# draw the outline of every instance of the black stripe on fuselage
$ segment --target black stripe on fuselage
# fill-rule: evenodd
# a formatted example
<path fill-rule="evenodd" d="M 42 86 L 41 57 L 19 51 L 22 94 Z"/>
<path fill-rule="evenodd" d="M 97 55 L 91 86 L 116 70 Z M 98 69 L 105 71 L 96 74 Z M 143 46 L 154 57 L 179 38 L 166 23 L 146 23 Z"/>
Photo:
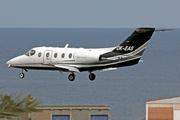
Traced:
<path fill-rule="evenodd" d="M 84 67 L 78 68 L 80 72 L 85 71 L 94 71 L 108 68 L 117 67 L 121 67 L 134 65 L 138 63 L 140 59 L 141 58 L 138 58 L 124 62 L 120 62 L 113 64 L 102 66 L 96 66 L 92 65 L 92 67 Z M 31 70 L 31 69 L 34 70 L 58 70 L 68 72 L 68 70 L 66 69 L 54 67 L 35 67 L 31 66 L 33 67 L 27 66 L 22 67 L 20 66 L 14 66 L 15 68 L 19 68 Z"/>

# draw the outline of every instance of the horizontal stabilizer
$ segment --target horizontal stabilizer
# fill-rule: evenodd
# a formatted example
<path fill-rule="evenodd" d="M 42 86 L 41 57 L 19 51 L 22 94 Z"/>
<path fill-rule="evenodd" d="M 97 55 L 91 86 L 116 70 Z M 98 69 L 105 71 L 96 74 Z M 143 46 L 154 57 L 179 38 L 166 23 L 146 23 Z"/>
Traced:
<path fill-rule="evenodd" d="M 174 29 L 156 29 L 155 32 L 162 31 L 167 31 L 176 30 Z"/>
<path fill-rule="evenodd" d="M 58 64 L 55 64 L 57 65 L 53 65 L 58 68 L 66 69 L 71 72 L 80 72 L 77 68 L 70 66 Z"/>

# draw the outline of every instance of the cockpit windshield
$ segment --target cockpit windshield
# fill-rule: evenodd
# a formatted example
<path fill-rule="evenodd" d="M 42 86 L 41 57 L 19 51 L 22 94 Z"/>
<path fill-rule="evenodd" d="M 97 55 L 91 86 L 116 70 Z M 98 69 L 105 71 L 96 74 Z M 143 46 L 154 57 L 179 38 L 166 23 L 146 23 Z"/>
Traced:
<path fill-rule="evenodd" d="M 31 50 L 30 53 L 31 57 L 32 56 L 35 54 L 35 50 Z"/>
<path fill-rule="evenodd" d="M 24 54 L 27 56 L 29 56 L 29 51 L 26 53 Z"/>
<path fill-rule="evenodd" d="M 29 56 L 33 56 L 34 55 L 36 51 L 35 50 L 31 50 L 29 51 L 24 55 Z"/>

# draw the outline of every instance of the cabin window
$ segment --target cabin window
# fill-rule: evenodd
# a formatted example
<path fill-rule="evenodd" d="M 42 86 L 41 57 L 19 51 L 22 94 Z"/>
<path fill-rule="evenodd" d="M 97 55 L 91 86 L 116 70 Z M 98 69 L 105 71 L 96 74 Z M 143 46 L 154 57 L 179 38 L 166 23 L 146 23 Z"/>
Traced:
<path fill-rule="evenodd" d="M 48 54 L 47 52 L 46 57 L 49 57 L 49 53 Z"/>
<path fill-rule="evenodd" d="M 70 53 L 69 56 L 69 58 L 72 58 L 72 53 Z"/>
<path fill-rule="evenodd" d="M 57 53 L 55 53 L 54 56 L 54 58 L 57 58 Z"/>
<path fill-rule="evenodd" d="M 30 53 L 31 57 L 32 56 L 35 54 L 35 50 L 31 50 Z"/>
<path fill-rule="evenodd" d="M 63 59 L 65 56 L 65 54 L 63 52 L 61 56 Z"/>
<path fill-rule="evenodd" d="M 39 52 L 38 55 L 38 57 L 41 57 L 41 52 Z"/>

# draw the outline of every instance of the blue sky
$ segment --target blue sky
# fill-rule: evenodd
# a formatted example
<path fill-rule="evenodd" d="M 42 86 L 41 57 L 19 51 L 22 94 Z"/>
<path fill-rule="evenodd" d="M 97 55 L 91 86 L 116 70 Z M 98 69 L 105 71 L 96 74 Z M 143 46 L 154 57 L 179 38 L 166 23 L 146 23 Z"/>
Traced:
<path fill-rule="evenodd" d="M 0 0 L 0 28 L 12 27 L 15 28 L 76 28 L 130 28 L 143 27 L 176 28 L 180 28 L 180 0 Z"/>

